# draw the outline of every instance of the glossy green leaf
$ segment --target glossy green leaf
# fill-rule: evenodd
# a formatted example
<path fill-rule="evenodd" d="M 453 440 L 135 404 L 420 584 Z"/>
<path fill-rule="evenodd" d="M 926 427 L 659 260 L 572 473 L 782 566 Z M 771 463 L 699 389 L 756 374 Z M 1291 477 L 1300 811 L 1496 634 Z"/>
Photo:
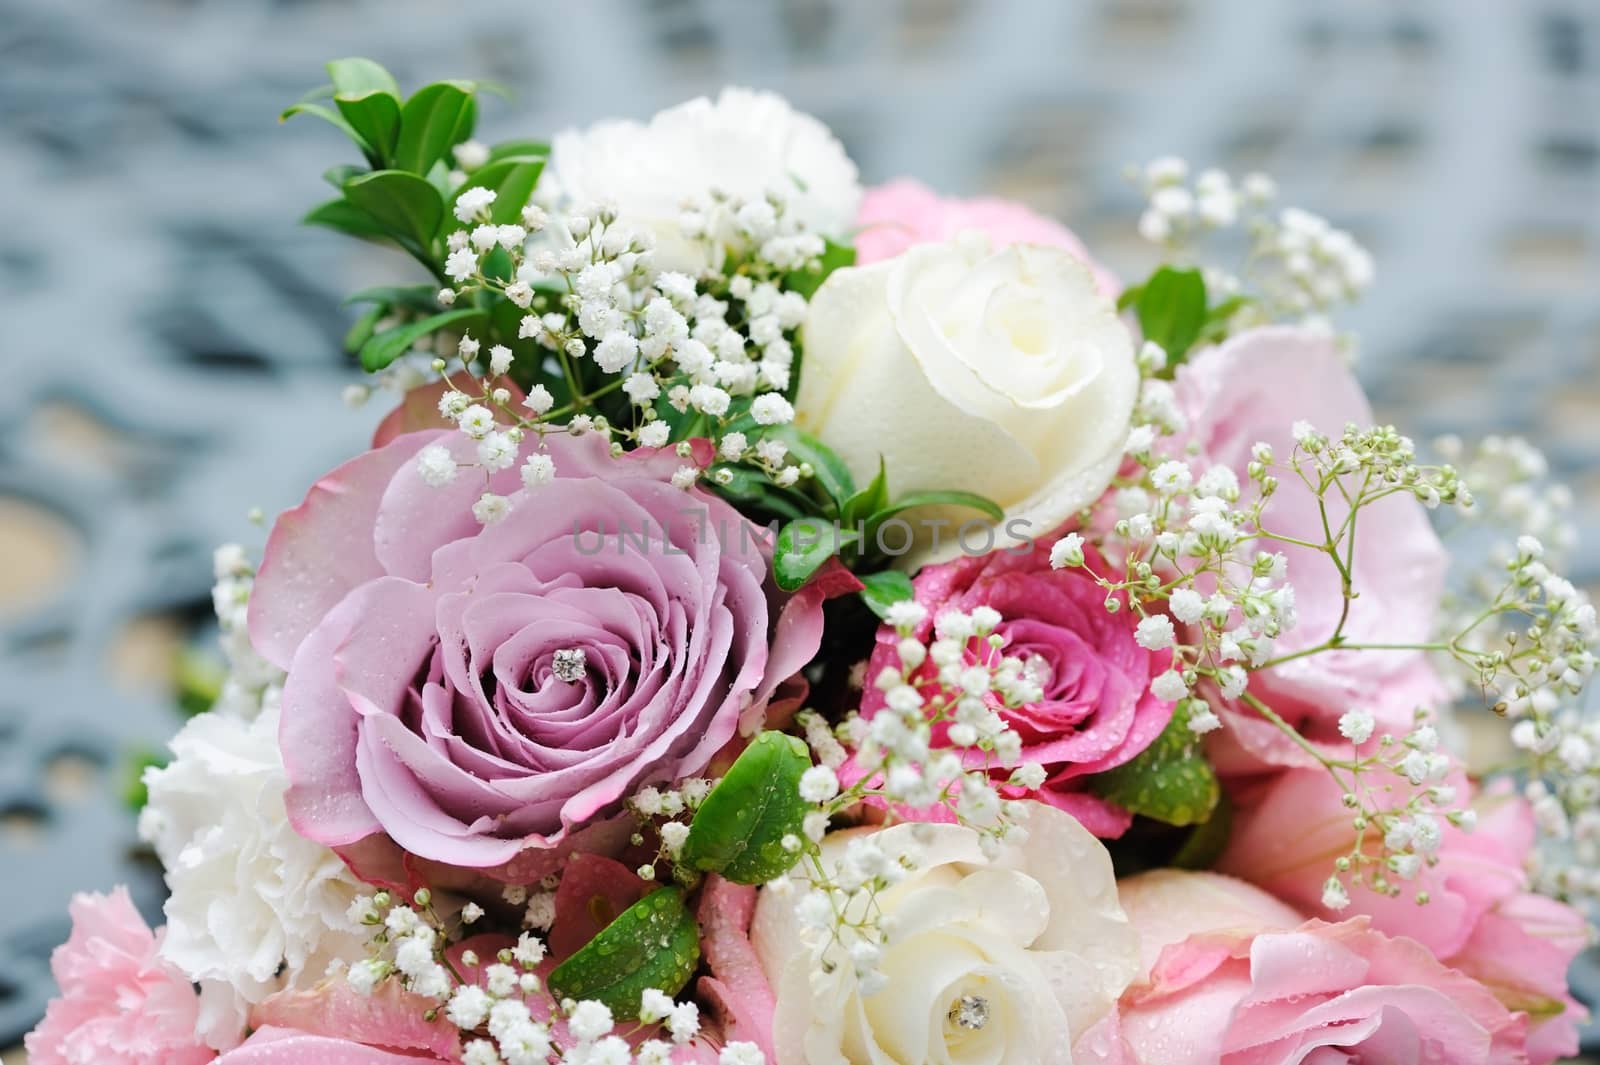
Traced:
<path fill-rule="evenodd" d="M 861 598 L 877 617 L 887 620 L 891 605 L 914 598 L 914 589 L 910 576 L 894 569 L 859 577 L 864 587 L 859 593 Z"/>
<path fill-rule="evenodd" d="M 844 503 L 842 509 L 842 519 L 845 524 L 853 524 L 870 516 L 889 504 L 889 496 L 885 464 L 881 456 L 878 471 L 871 484 L 852 495 Z"/>
<path fill-rule="evenodd" d="M 1160 345 L 1167 353 L 1169 366 L 1177 365 L 1198 337 L 1206 319 L 1206 289 L 1200 270 L 1163 267 L 1155 272 L 1146 283 L 1137 299 L 1136 312 L 1144 339 Z"/>
<path fill-rule="evenodd" d="M 784 591 L 795 591 L 843 547 L 855 542 L 860 537 L 856 531 L 842 528 L 829 520 L 808 517 L 789 522 L 780 529 L 774 555 L 774 573 L 777 585 Z"/>
<path fill-rule="evenodd" d="M 302 223 L 330 228 L 349 235 L 371 240 L 380 240 L 388 238 L 390 234 L 379 222 L 366 212 L 356 207 L 347 200 L 342 198 L 325 202 L 309 211 L 302 219 Z"/>
<path fill-rule="evenodd" d="M 1215 770 L 1202 754 L 1200 740 L 1189 728 L 1187 712 L 1181 703 L 1164 731 L 1150 746 L 1127 763 L 1089 778 L 1090 787 L 1099 795 L 1134 813 L 1173 825 L 1199 824 L 1210 817 L 1220 798 L 1220 789 Z"/>
<path fill-rule="evenodd" d="M 393 154 L 400 126 L 400 106 L 396 97 L 386 92 L 372 92 L 361 96 L 339 95 L 335 97 L 335 103 L 343 117 L 361 136 L 370 148 L 375 165 L 386 166 Z"/>
<path fill-rule="evenodd" d="M 340 129 L 365 152 L 370 154 L 371 147 L 364 138 L 341 113 L 320 103 L 300 102 L 284 110 L 280 115 L 280 123 L 298 114 L 309 114 L 322 119 Z"/>
<path fill-rule="evenodd" d="M 928 506 L 956 506 L 977 510 L 996 522 L 1004 519 L 1004 510 L 991 500 L 976 493 L 952 490 L 939 490 L 909 493 L 871 515 L 870 520 L 874 525 L 895 514 L 911 509 Z"/>
<path fill-rule="evenodd" d="M 653 988 L 675 997 L 686 985 L 699 963 L 699 929 L 678 888 L 663 887 L 641 898 L 549 974 L 547 984 L 556 999 L 595 1000 L 607 1006 L 618 1019 L 639 1017 L 642 992 Z"/>
<path fill-rule="evenodd" d="M 325 65 L 332 83 L 333 95 L 363 96 L 372 93 L 385 93 L 399 97 L 399 87 L 391 74 L 377 62 L 361 57 L 349 57 L 331 61 Z"/>
<path fill-rule="evenodd" d="M 490 188 L 496 191 L 496 198 L 490 209 L 491 220 L 497 224 L 511 224 L 519 222 L 522 209 L 529 201 L 545 163 L 544 156 L 525 155 L 511 157 L 488 163 L 471 174 L 466 182 L 450 198 L 451 208 L 465 189 L 476 187 Z M 447 214 L 445 225 L 450 226 L 454 219 Z"/>
<path fill-rule="evenodd" d="M 359 360 L 363 368 L 369 372 L 376 372 L 385 368 L 416 345 L 421 339 L 448 325 L 464 324 L 470 320 L 483 321 L 486 317 L 483 311 L 476 309 L 458 309 L 439 314 L 373 335 L 360 349 Z"/>
<path fill-rule="evenodd" d="M 1224 793 L 1220 798 L 1210 817 L 1193 828 L 1169 863 L 1173 868 L 1203 870 L 1214 867 L 1226 848 L 1232 830 L 1233 812 L 1232 805 Z"/>
<path fill-rule="evenodd" d="M 470 85 L 464 83 L 441 82 L 428 85 L 417 91 L 402 107 L 401 125 L 393 159 L 395 167 L 423 176 L 456 144 L 470 136 L 475 118 L 475 105 Z"/>
<path fill-rule="evenodd" d="M 424 179 L 400 170 L 380 170 L 356 177 L 345 185 L 346 198 L 357 207 L 368 213 L 393 234 L 411 239 L 424 248 L 428 247 L 438 229 L 444 207 L 436 189 Z"/>
<path fill-rule="evenodd" d="M 529 139 L 514 139 L 493 144 L 489 150 L 488 163 L 493 163 L 514 156 L 526 156 L 547 157 L 550 153 L 550 146 L 548 142 Z"/>
<path fill-rule="evenodd" d="M 365 311 L 352 325 L 345 335 L 342 345 L 343 350 L 348 354 L 356 354 L 370 340 L 376 331 L 377 323 L 391 310 L 388 305 L 380 302 Z"/>
<path fill-rule="evenodd" d="M 414 285 L 406 286 L 387 285 L 365 288 L 345 298 L 344 304 L 374 303 L 395 304 L 430 313 L 440 310 L 437 300 L 438 287 L 431 285 Z"/>
<path fill-rule="evenodd" d="M 329 168 L 322 173 L 323 180 L 342 192 L 346 183 L 356 177 L 368 172 L 368 168 L 349 164 L 341 164 Z"/>
<path fill-rule="evenodd" d="M 853 477 L 841 458 L 823 443 L 791 423 L 768 430 L 767 437 L 785 442 L 793 458 L 811 464 L 817 482 L 839 508 L 856 492 Z"/>
<path fill-rule="evenodd" d="M 792 492 L 776 487 L 764 471 L 738 466 L 718 467 L 727 471 L 728 480 L 726 484 L 714 479 L 704 483 L 723 497 L 737 504 L 747 515 L 751 512 L 774 514 L 786 520 L 794 520 L 807 516 L 808 510 Z"/>
<path fill-rule="evenodd" d="M 812 763 L 804 741 L 772 730 L 758 735 L 702 802 L 693 819 L 681 853 L 681 864 L 701 872 L 716 872 L 728 880 L 743 884 L 762 884 L 788 871 L 798 859 L 798 853 L 782 846 L 786 835 L 803 839 L 803 817 L 814 808 L 799 796 L 799 780 Z"/>
<path fill-rule="evenodd" d="M 165 753 L 150 749 L 143 749 L 134 753 L 129 757 L 124 769 L 123 800 L 127 807 L 136 813 L 142 810 L 148 801 L 148 791 L 143 778 L 145 770 L 149 768 L 161 768 L 168 764 L 169 758 Z"/>

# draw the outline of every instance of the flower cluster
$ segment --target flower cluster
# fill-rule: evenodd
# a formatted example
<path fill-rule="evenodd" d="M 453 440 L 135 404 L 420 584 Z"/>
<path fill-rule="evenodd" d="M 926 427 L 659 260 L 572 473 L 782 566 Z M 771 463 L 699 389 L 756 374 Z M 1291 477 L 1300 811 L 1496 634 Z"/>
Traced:
<path fill-rule="evenodd" d="M 405 393 L 366 451 L 326 475 L 275 524 L 257 567 L 238 546 L 217 551 L 215 600 L 229 672 L 221 698 L 175 737 L 171 763 L 149 770 L 140 830 L 167 871 L 167 927 L 152 933 L 122 895 L 74 902 L 75 932 L 52 962 L 64 992 L 28 1045 L 36 1061 L 531 1065 L 778 1065 L 955 1061 L 1120 1065 L 1393 1057 L 1419 1045 L 1451 1065 L 1547 1064 L 1574 1049 L 1583 1013 L 1565 973 L 1587 934 L 1573 901 L 1600 892 L 1600 727 L 1578 709 L 1595 667 L 1596 610 L 1562 572 L 1570 500 L 1521 441 L 1441 442 L 1437 463 L 1374 414 L 1321 316 L 1368 287 L 1373 263 L 1347 232 L 1276 201 L 1273 183 L 1160 160 L 1144 170 L 1142 233 L 1170 254 L 1146 281 L 1123 287 L 1060 225 L 1004 200 L 953 201 L 908 180 L 867 192 L 827 128 L 770 95 L 741 91 L 543 141 L 474 142 L 472 84 L 436 83 L 403 103 L 383 68 L 352 58 L 329 64 L 339 121 L 368 162 L 312 220 L 390 241 L 429 270 L 428 285 L 371 291 L 350 347 Z M 1481 773 L 1455 742 L 1457 705 L 1477 700 L 1500 716 L 1521 777 Z M 1199 259 L 1201 240 L 1242 224 L 1250 253 L 1239 277 Z M 1434 523 L 1484 549 L 1456 583 Z"/>

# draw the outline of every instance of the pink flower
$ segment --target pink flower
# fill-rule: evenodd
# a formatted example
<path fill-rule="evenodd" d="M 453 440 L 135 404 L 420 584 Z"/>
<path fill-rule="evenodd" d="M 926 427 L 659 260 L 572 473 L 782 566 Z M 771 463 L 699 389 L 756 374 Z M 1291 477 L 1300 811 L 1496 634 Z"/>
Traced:
<path fill-rule="evenodd" d="M 1084 780 L 1091 775 L 1121 765 L 1149 746 L 1170 721 L 1172 706 L 1149 691 L 1150 680 L 1170 667 L 1171 651 L 1149 652 L 1134 641 L 1134 621 L 1127 612 L 1111 614 L 1104 608 L 1105 594 L 1083 568 L 1053 570 L 1049 563 L 1050 542 L 1042 541 L 1019 553 L 1006 549 L 924 568 L 913 581 L 917 602 L 927 609 L 927 617 L 914 635 L 926 640 L 940 612 L 988 606 L 1003 616 L 996 630 L 1005 642 L 1005 653 L 1034 663 L 1041 676 L 1044 699 L 1011 711 L 991 696 L 991 705 L 1023 740 L 1022 761 L 1040 763 L 1050 775 L 1034 794 L 1009 786 L 1003 790 L 1012 797 L 1027 794 L 1066 811 L 1100 837 L 1114 838 L 1126 830 L 1132 818 L 1127 812 L 1083 790 Z M 866 674 L 869 678 L 899 664 L 894 629 L 882 627 Z M 870 684 L 863 695 L 861 713 L 869 718 L 884 706 L 884 692 Z M 947 725 L 935 729 L 935 743 L 947 744 Z M 1092 555 L 1088 567 L 1104 573 L 1104 561 Z M 974 639 L 967 660 L 976 661 L 980 643 Z M 920 673 L 931 681 L 935 668 L 926 663 Z M 981 764 L 984 755 L 972 751 L 968 760 Z"/>
<path fill-rule="evenodd" d="M 257 1030 L 240 1046 L 217 1059 L 218 1065 L 424 1065 L 456 1061 L 460 1058 L 445 1058 L 400 1052 L 367 1045 L 336 1036 L 319 1035 L 267 1025 Z"/>
<path fill-rule="evenodd" d="M 1509 1012 L 1477 981 L 1440 963 L 1417 941 L 1382 935 L 1364 917 L 1333 924 L 1315 920 L 1303 923 L 1286 905 L 1241 882 L 1214 874 L 1165 870 L 1132 878 L 1118 886 L 1122 905 L 1141 936 L 1146 972 L 1122 997 L 1118 1024 L 1090 1034 L 1076 1046 L 1084 1061 L 1128 1065 L 1297 1065 L 1314 1062 L 1377 1061 L 1435 1065 L 1517 1065 L 1525 1060 L 1526 1018 Z"/>
<path fill-rule="evenodd" d="M 967 230 L 981 231 L 998 247 L 1013 244 L 1035 244 L 1062 248 L 1084 263 L 1093 273 L 1101 293 L 1114 298 L 1121 286 L 1112 274 L 1093 260 L 1080 240 L 1060 224 L 1016 202 L 992 197 L 969 199 L 946 198 L 914 179 L 899 179 L 866 191 L 858 214 L 857 263 L 863 265 L 895 257 L 916 244 L 944 242 Z"/>
<path fill-rule="evenodd" d="M 250 603 L 250 634 L 260 654 L 287 671 L 280 726 L 291 824 L 310 839 L 342 849 L 385 836 L 409 854 L 453 866 L 505 870 L 513 858 L 549 860 L 639 786 L 696 774 L 736 735 L 759 728 L 770 695 L 811 657 L 820 642 L 822 592 L 812 588 L 786 599 L 768 581 L 769 548 L 761 531 L 717 498 L 666 483 L 684 460 L 669 452 L 612 457 L 602 436 L 549 435 L 541 445 L 556 467 L 554 481 L 526 491 L 515 466 L 487 476 L 487 489 L 511 499 L 510 515 L 484 526 L 472 514 L 486 477 L 470 470 L 442 487 L 425 485 L 416 459 L 423 447 L 443 446 L 461 463 L 477 462 L 473 442 L 457 431 L 408 433 L 343 465 L 314 486 L 304 503 L 281 516 L 269 540 Z"/>
<path fill-rule="evenodd" d="M 1309 330 L 1277 327 L 1253 330 L 1199 354 L 1177 372 L 1177 397 L 1189 424 L 1186 440 L 1200 450 L 1191 463 L 1197 476 L 1212 464 L 1230 468 L 1244 485 L 1254 443 L 1269 443 L 1279 465 L 1287 465 L 1294 448 L 1292 426 L 1302 420 L 1336 440 L 1348 422 L 1370 428 L 1374 419 L 1366 397 L 1331 338 Z M 1417 706 L 1441 706 L 1447 697 L 1442 683 L 1421 652 L 1332 650 L 1282 663 L 1251 678 L 1250 690 L 1313 741 L 1350 751 L 1336 729 L 1339 716 L 1354 706 L 1375 715 L 1379 732 L 1408 732 Z M 1342 636 L 1351 644 L 1415 644 L 1431 641 L 1448 559 L 1419 501 L 1399 493 L 1362 509 L 1358 522 L 1352 571 L 1358 596 L 1350 605 Z M 1293 544 L 1263 542 L 1262 548 L 1281 551 L 1288 560 L 1287 578 L 1294 588 L 1298 623 L 1278 639 L 1274 655 L 1284 656 L 1322 644 L 1335 632 L 1344 604 L 1340 575 L 1327 553 Z M 1272 725 L 1251 712 L 1223 710 L 1227 721 L 1208 751 L 1221 770 L 1240 772 L 1287 765 L 1310 766 L 1318 764 Z M 1321 543 L 1325 536 L 1315 494 L 1294 475 L 1282 473 L 1263 522 L 1274 534 Z M 1337 492 L 1328 492 L 1328 521 L 1337 529 L 1349 513 Z"/>
<path fill-rule="evenodd" d="M 198 995 L 185 976 L 158 956 L 161 934 L 152 932 L 134 907 L 125 887 L 118 886 L 109 895 L 77 894 L 71 902 L 72 930 L 67 942 L 53 952 L 50 964 L 62 994 L 50 1002 L 44 1019 L 24 1040 L 34 1065 L 195 1065 L 213 1060 L 216 1053 L 197 1037 Z"/>
<path fill-rule="evenodd" d="M 1510 1010 L 1526 1012 L 1530 1019 L 1529 1054 L 1536 1063 L 1577 1052 L 1577 1024 L 1586 1013 L 1568 992 L 1567 973 L 1571 961 L 1586 945 L 1585 921 L 1574 909 L 1530 892 L 1523 869 L 1535 838 L 1532 812 L 1525 800 L 1500 793 L 1479 799 L 1480 822 L 1472 833 L 1453 827 L 1442 817 L 1428 816 L 1425 832 L 1438 831 L 1437 864 L 1424 864 L 1413 881 L 1390 876 L 1403 890 L 1397 899 L 1358 887 L 1350 891 L 1351 906 L 1338 913 L 1321 904 L 1322 886 L 1332 871 L 1331 856 L 1350 847 L 1350 813 L 1341 800 L 1341 788 L 1322 770 L 1290 770 L 1269 785 L 1238 794 L 1232 834 L 1218 869 L 1246 879 L 1307 913 L 1332 920 L 1357 914 L 1368 916 L 1375 930 L 1420 941 L 1442 962 L 1483 982 Z M 1401 781 L 1386 791 L 1372 789 L 1373 798 L 1388 808 L 1403 808 L 1412 796 Z M 1462 801 L 1470 796 L 1470 784 L 1461 776 L 1452 781 Z M 1424 890 L 1431 901 L 1419 907 L 1414 896 Z M 1367 849 L 1377 855 L 1377 839 Z"/>

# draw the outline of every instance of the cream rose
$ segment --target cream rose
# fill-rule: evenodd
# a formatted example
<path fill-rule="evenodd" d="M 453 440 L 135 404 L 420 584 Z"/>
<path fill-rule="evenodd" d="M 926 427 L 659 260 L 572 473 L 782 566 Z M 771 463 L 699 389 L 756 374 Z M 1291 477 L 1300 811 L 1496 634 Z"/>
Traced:
<path fill-rule="evenodd" d="M 864 994 L 853 965 L 837 945 L 828 948 L 826 972 L 812 947 L 819 934 L 805 928 L 799 915 L 804 884 L 783 895 L 763 890 L 752 922 L 751 939 L 778 1001 L 772 1030 L 778 1065 L 1071 1065 L 1073 1040 L 1105 1016 L 1139 970 L 1137 938 L 1120 909 L 1109 855 L 1102 845 L 1069 815 L 1042 805 L 1032 807 L 1027 841 L 986 859 L 975 831 L 954 825 L 900 825 L 835 833 L 823 841 L 823 861 L 831 868 L 852 840 L 869 833 L 884 854 L 915 853 L 916 870 L 877 898 L 892 933 L 877 968 L 888 980 L 888 989 Z"/>
<path fill-rule="evenodd" d="M 895 495 L 938 488 L 980 492 L 1005 509 L 1007 521 L 992 547 L 1046 535 L 1101 494 L 1118 466 L 1139 384 L 1132 338 L 1087 268 L 1067 250 L 1015 244 L 993 252 L 984 236 L 972 232 L 947 243 L 917 246 L 890 260 L 835 272 L 814 296 L 804 328 L 805 356 L 796 404 L 798 424 L 834 449 L 863 484 L 876 473 L 881 454 Z M 962 549 L 955 537 L 974 512 L 953 510 L 935 548 L 929 521 L 919 521 L 920 562 L 949 558 Z M 966 549 L 983 550 L 983 538 L 974 527 Z"/>

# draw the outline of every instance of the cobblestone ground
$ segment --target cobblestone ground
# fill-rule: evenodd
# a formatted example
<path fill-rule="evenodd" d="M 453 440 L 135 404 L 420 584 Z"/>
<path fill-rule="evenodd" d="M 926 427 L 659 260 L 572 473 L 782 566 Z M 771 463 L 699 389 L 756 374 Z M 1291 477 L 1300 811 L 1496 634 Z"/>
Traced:
<path fill-rule="evenodd" d="M 1380 287 L 1351 323 L 1366 335 L 1362 371 L 1384 413 L 1421 438 L 1450 427 L 1470 437 L 1504 429 L 1533 436 L 1586 500 L 1580 578 L 1600 578 L 1600 7 L 1575 0 L 1269 3 L 1246 0 L 785 0 L 610 0 L 545 7 L 503 0 L 463 4 L 399 0 L 0 0 L 0 549 L 0 1046 L 30 1025 L 49 986 L 44 960 L 63 935 L 67 893 L 131 878 L 148 910 L 159 905 L 159 880 L 131 854 L 132 830 L 116 796 L 122 753 L 161 741 L 176 723 L 165 703 L 171 653 L 204 625 L 212 543 L 253 536 L 242 516 L 254 504 L 273 512 L 297 500 L 313 476 L 359 445 L 375 415 L 342 410 L 339 293 L 392 276 L 394 265 L 292 224 L 320 196 L 318 172 L 344 157 L 338 135 L 310 121 L 279 127 L 273 116 L 319 78 L 323 58 L 362 52 L 386 62 L 405 84 L 457 74 L 502 80 L 518 102 L 486 106 L 486 135 L 535 135 L 608 114 L 640 115 L 729 81 L 776 88 L 833 125 L 870 181 L 912 172 L 949 191 L 1007 193 L 1067 219 L 1111 264 L 1133 272 L 1146 261 L 1131 237 L 1134 196 L 1118 177 L 1123 163 L 1173 151 L 1203 165 L 1271 170 L 1291 197 L 1351 228 L 1378 256 Z"/>

